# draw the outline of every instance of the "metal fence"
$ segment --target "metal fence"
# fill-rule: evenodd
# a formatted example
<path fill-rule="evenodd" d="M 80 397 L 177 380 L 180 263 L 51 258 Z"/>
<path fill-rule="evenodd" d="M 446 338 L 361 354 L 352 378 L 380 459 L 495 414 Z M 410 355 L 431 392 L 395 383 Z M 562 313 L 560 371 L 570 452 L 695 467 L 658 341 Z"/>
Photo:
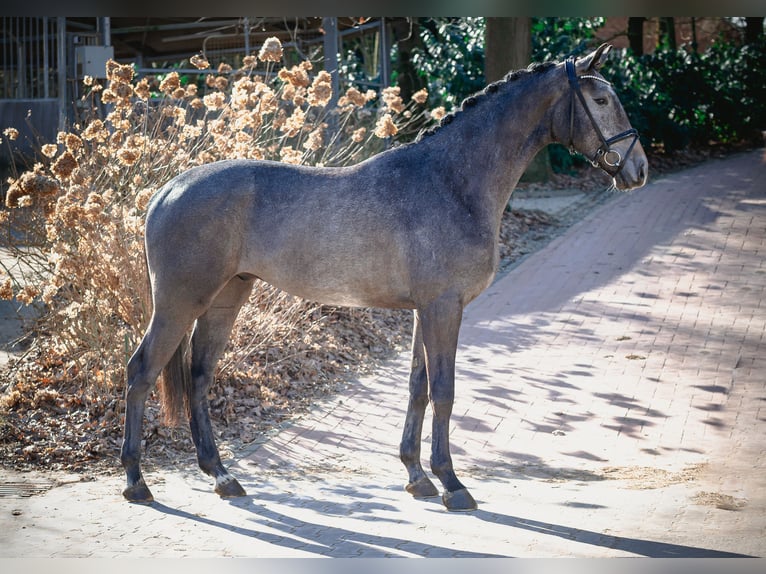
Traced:
<path fill-rule="evenodd" d="M 56 98 L 58 94 L 57 22 L 55 17 L 1 17 L 0 25 L 0 99 L 41 99 Z"/>

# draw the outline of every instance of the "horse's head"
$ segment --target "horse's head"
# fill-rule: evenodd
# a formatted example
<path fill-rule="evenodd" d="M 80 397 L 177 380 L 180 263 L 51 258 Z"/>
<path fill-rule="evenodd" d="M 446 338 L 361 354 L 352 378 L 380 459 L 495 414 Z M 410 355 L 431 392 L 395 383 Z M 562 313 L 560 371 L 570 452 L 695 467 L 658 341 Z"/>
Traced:
<path fill-rule="evenodd" d="M 616 188 L 625 191 L 643 186 L 647 182 L 648 170 L 648 161 L 639 140 L 637 131 L 633 129 L 612 85 L 600 75 L 599 70 L 612 46 L 603 44 L 591 54 L 577 60 L 571 58 L 562 64 L 569 86 L 569 97 L 562 98 L 562 112 L 558 116 L 564 125 L 559 127 L 560 141 L 589 159 L 594 166 L 599 167 L 613 178 Z"/>

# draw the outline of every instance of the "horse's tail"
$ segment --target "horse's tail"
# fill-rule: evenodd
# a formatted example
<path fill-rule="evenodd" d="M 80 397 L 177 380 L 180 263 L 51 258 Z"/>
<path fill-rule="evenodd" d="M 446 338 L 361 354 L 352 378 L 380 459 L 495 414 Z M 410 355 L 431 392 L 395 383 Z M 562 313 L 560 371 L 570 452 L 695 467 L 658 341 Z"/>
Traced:
<path fill-rule="evenodd" d="M 179 425 L 181 410 L 185 411 L 186 415 L 190 417 L 191 365 L 189 338 L 188 332 L 183 338 L 170 360 L 163 370 L 158 381 L 158 386 L 162 417 L 165 424 L 172 427 Z"/>

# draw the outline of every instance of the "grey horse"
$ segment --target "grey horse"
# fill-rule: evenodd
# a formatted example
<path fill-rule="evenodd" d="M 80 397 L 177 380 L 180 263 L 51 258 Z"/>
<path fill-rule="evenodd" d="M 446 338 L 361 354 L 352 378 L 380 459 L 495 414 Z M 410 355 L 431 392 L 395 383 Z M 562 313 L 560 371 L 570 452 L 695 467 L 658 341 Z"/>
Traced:
<path fill-rule="evenodd" d="M 147 395 L 160 374 L 171 402 L 184 398 L 200 468 L 215 479 L 215 491 L 222 497 L 243 496 L 245 491 L 223 466 L 215 443 L 206 395 L 237 315 L 257 278 L 305 299 L 332 305 L 414 309 L 408 408 L 399 453 L 410 478 L 405 489 L 416 498 L 436 496 L 438 492 L 421 465 L 421 438 L 425 410 L 430 401 L 433 413 L 431 469 L 443 486 L 442 501 L 448 510 L 473 510 L 477 503 L 454 473 L 449 444 L 449 422 L 453 405 L 456 349 L 463 308 L 492 282 L 498 264 L 498 240 L 501 218 L 515 185 L 536 152 L 556 141 L 570 146 L 613 177 L 613 185 L 622 191 L 640 187 L 647 181 L 648 161 L 612 86 L 598 73 L 611 46 L 603 45 L 583 58 L 534 65 L 511 74 L 465 100 L 459 109 L 413 143 L 395 147 L 353 166 L 317 168 L 254 160 L 229 160 L 196 167 L 172 179 L 155 194 L 147 211 L 145 244 L 154 310 L 143 339 L 128 363 L 125 426 L 121 460 L 127 475 L 126 500 L 145 503 L 154 499 L 140 472 L 141 429 Z"/>

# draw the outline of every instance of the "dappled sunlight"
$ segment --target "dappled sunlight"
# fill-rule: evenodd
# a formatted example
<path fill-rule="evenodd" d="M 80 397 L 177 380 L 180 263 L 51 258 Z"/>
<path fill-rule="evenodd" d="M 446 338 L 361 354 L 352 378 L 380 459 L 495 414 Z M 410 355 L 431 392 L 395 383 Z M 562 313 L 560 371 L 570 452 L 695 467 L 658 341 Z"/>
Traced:
<path fill-rule="evenodd" d="M 736 169 L 724 170 L 712 184 L 728 190 L 726 198 L 716 193 L 692 203 L 705 172 L 692 170 L 660 182 L 641 192 L 645 196 L 625 198 L 612 209 L 644 201 L 657 216 L 646 218 L 647 228 L 622 227 L 591 237 L 586 232 L 571 246 L 562 237 L 522 265 L 529 268 L 503 278 L 490 288 L 488 297 L 475 303 L 473 318 L 464 323 L 465 344 L 458 350 L 458 375 L 468 395 L 456 402 L 473 402 L 472 408 L 504 419 L 497 425 L 488 424 L 498 436 L 484 437 L 472 417 L 463 424 L 458 414 L 454 441 L 473 454 L 472 461 L 479 468 L 524 464 L 522 453 L 540 458 L 536 465 L 558 470 L 575 468 L 595 472 L 606 465 L 649 466 L 670 471 L 706 461 L 714 441 L 689 445 L 689 436 L 725 437 L 732 427 L 726 404 L 740 353 L 747 351 L 758 309 L 748 308 L 747 289 L 730 281 L 746 270 L 759 273 L 762 236 L 747 234 L 748 213 L 761 200 L 730 191 L 728 181 L 742 175 Z M 664 194 L 686 194 L 689 198 L 664 209 Z M 746 238 L 741 250 L 724 251 L 729 237 Z M 504 291 L 520 293 L 499 306 L 492 303 Z M 556 289 L 531 288 L 533 280 L 543 286 L 557 280 Z M 555 249 L 566 253 L 547 263 L 546 256 Z M 594 219 L 580 225 L 611 225 Z M 607 245 L 599 243 L 611 234 L 614 240 Z M 748 324 L 737 321 L 746 315 Z"/>

